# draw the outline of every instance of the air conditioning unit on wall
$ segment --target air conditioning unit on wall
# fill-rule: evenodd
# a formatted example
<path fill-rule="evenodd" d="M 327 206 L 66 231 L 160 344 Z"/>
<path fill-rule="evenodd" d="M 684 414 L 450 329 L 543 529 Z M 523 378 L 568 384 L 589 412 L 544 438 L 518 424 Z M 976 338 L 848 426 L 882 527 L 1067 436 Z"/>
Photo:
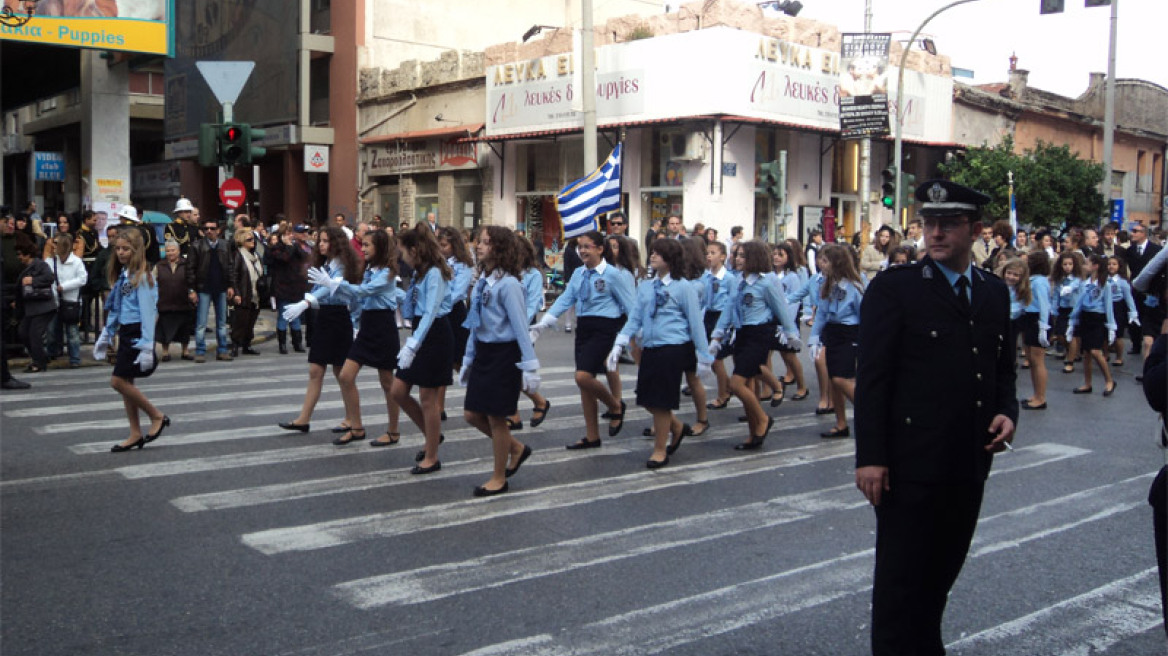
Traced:
<path fill-rule="evenodd" d="M 701 132 L 693 132 L 689 133 L 677 133 L 670 136 L 670 159 L 678 161 L 705 161 L 707 153 L 707 143 L 705 135 Z"/>

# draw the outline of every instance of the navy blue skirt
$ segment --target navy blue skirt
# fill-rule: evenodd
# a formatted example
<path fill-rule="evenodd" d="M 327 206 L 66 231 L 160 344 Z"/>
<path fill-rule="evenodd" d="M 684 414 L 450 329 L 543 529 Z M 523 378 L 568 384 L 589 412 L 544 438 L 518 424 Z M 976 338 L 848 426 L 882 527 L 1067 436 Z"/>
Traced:
<path fill-rule="evenodd" d="M 1096 312 L 1084 312 L 1080 313 L 1075 335 L 1079 337 L 1082 350 L 1102 350 L 1107 344 L 1107 331 L 1105 314 Z"/>
<path fill-rule="evenodd" d="M 691 357 L 695 351 L 693 343 L 644 348 L 642 352 L 636 388 L 636 404 L 642 407 L 675 410 L 679 408 L 681 383 L 688 352 Z"/>
<path fill-rule="evenodd" d="M 468 314 L 468 309 L 464 300 L 454 303 L 448 316 L 454 341 L 451 356 L 451 366 L 460 366 L 466 350 L 466 346 L 469 336 L 469 330 L 463 326 Z"/>
<path fill-rule="evenodd" d="M 145 378 L 151 376 L 158 367 L 159 360 L 156 356 L 152 368 L 144 372 L 135 361 L 141 352 L 135 347 L 134 342 L 142 337 L 141 323 L 121 325 L 118 331 L 118 345 L 114 367 L 113 376 L 127 380 L 133 380 L 137 378 Z"/>
<path fill-rule="evenodd" d="M 708 311 L 704 313 L 703 322 L 705 327 L 707 340 L 711 340 L 714 331 L 722 313 L 715 311 Z M 723 345 L 716 357 L 717 360 L 722 360 L 732 355 L 733 350 L 730 346 Z"/>
<path fill-rule="evenodd" d="M 575 364 L 576 370 L 598 375 L 603 374 L 607 371 L 605 362 L 614 344 L 617 335 L 624 323 L 619 319 L 594 316 L 577 316 L 577 322 L 575 344 Z"/>
<path fill-rule="evenodd" d="M 348 307 L 338 305 L 321 305 L 317 311 L 313 326 L 312 339 L 307 362 L 324 366 L 343 366 L 353 342 L 353 326 Z"/>
<path fill-rule="evenodd" d="M 827 323 L 820 338 L 825 350 L 825 362 L 830 377 L 836 377 L 846 379 L 853 379 L 856 375 L 858 348 L 858 338 L 859 326 L 833 323 Z"/>
<path fill-rule="evenodd" d="M 429 388 L 445 387 L 452 384 L 451 352 L 454 347 L 454 340 L 448 315 L 435 318 L 419 348 L 410 367 L 398 370 L 396 377 L 411 385 Z M 412 325 L 417 326 L 421 321 L 421 317 L 414 317 Z"/>
<path fill-rule="evenodd" d="M 1020 331 L 1022 335 L 1023 344 L 1027 347 L 1041 347 L 1039 340 L 1039 324 L 1040 314 L 1032 312 L 1025 312 L 1018 320 Z"/>
<path fill-rule="evenodd" d="M 389 371 L 395 370 L 400 344 L 395 319 L 395 310 L 381 309 L 379 310 L 364 310 L 361 314 L 359 332 L 349 351 L 348 358 L 362 365 Z"/>
<path fill-rule="evenodd" d="M 734 359 L 735 367 L 732 375 L 748 378 L 761 374 L 761 367 L 767 363 L 770 351 L 774 345 L 775 322 L 755 325 L 743 326 L 737 330 L 734 345 Z"/>
<path fill-rule="evenodd" d="M 476 352 L 471 367 L 464 405 L 465 410 L 495 417 L 509 417 L 518 411 L 518 400 L 522 385 L 522 372 L 515 366 L 521 359 L 521 353 L 517 341 L 490 343 L 475 340 Z"/>

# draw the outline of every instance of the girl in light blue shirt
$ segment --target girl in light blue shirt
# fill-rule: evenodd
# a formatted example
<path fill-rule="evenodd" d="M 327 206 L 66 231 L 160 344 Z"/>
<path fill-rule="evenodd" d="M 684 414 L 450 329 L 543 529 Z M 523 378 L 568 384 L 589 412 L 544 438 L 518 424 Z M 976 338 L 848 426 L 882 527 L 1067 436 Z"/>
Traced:
<path fill-rule="evenodd" d="M 537 256 L 533 243 L 525 237 L 519 237 L 519 243 L 522 260 L 522 274 L 521 283 L 524 289 L 526 302 L 526 313 L 528 324 L 534 324 L 538 313 L 544 304 L 543 273 L 538 267 Z M 551 405 L 549 400 L 537 391 L 529 392 L 525 390 L 524 394 L 534 404 L 530 423 L 533 428 L 538 427 L 546 418 Z M 510 430 L 520 430 L 524 427 L 518 410 L 507 419 Z"/>
<path fill-rule="evenodd" d="M 1107 259 L 1108 282 L 1113 300 L 1113 314 L 1117 323 L 1121 322 L 1131 324 L 1140 325 L 1131 285 L 1128 280 L 1128 269 L 1126 263 L 1122 257 L 1112 256 Z M 1122 331 L 1118 331 L 1112 347 L 1116 357 L 1110 366 L 1123 366 L 1125 350 L 1122 335 Z"/>
<path fill-rule="evenodd" d="M 1051 267 L 1050 285 L 1051 289 L 1051 304 L 1056 316 L 1052 341 L 1056 342 L 1056 349 L 1062 349 L 1066 352 L 1058 354 L 1065 356 L 1063 373 L 1073 373 L 1073 364 L 1078 355 L 1078 343 L 1066 341 L 1065 336 L 1071 312 L 1076 304 L 1082 288 L 1082 256 L 1074 252 L 1067 251 L 1060 254 Z"/>
<path fill-rule="evenodd" d="M 110 449 L 114 453 L 125 452 L 157 439 L 170 423 L 170 419 L 153 405 L 135 383 L 135 379 L 151 376 L 157 366 L 154 351 L 154 333 L 157 316 L 158 291 L 147 259 L 141 233 L 136 230 L 120 230 L 111 247 L 114 251 L 107 274 L 112 288 L 104 307 L 109 313 L 104 329 L 94 344 L 94 360 L 103 361 L 115 333 L 119 338 L 111 385 L 123 398 L 130 431 L 130 436 Z M 145 412 L 151 420 L 149 433 L 143 435 L 138 412 Z"/>
<path fill-rule="evenodd" d="M 818 295 L 819 299 L 809 341 L 813 358 L 823 351 L 828 374 L 831 379 L 834 398 L 831 405 L 835 408 L 836 425 L 832 430 L 821 433 L 821 437 L 830 438 L 850 437 L 850 431 L 846 417 L 845 398 L 854 404 L 854 394 L 860 310 L 864 290 L 862 279 L 855 267 L 855 259 L 848 247 L 830 243 L 821 249 L 817 257 L 818 268 L 824 275 L 824 281 Z"/>
<path fill-rule="evenodd" d="M 800 277 L 796 252 L 788 242 L 780 242 L 772 247 L 772 260 L 775 270 L 776 278 L 784 297 L 787 301 L 787 311 L 798 331 L 798 323 L 794 319 L 798 316 L 800 301 L 791 299 L 802 287 L 805 279 Z M 777 349 L 786 368 L 786 374 L 779 381 L 784 388 L 791 385 L 796 385 L 796 392 L 792 398 L 795 402 L 809 397 L 809 390 L 806 386 L 802 364 L 795 350 L 780 343 Z M 781 399 L 783 390 L 779 390 Z"/>
<path fill-rule="evenodd" d="M 1102 396 L 1110 397 L 1116 387 L 1106 356 L 1106 348 L 1115 339 L 1117 325 L 1113 312 L 1113 301 L 1107 279 L 1105 257 L 1093 253 L 1087 260 L 1085 266 L 1086 278 L 1070 317 L 1067 332 L 1068 340 L 1074 334 L 1078 339 L 1085 354 L 1083 362 L 1084 384 L 1072 392 L 1076 394 L 1088 394 L 1092 392 L 1092 360 L 1099 365 L 1107 383 Z"/>
<path fill-rule="evenodd" d="M 1050 274 L 1050 260 L 1045 250 L 1035 249 L 1026 255 L 1026 267 L 1029 274 L 1029 290 L 1030 302 L 1026 304 L 1022 316 L 1022 333 L 1025 357 L 1023 367 L 1029 365 L 1033 388 L 1032 396 L 1019 402 L 1022 409 L 1041 410 L 1046 408 L 1047 370 L 1045 362 L 1045 349 L 1050 345 L 1049 336 L 1051 313 L 1049 272 Z"/>

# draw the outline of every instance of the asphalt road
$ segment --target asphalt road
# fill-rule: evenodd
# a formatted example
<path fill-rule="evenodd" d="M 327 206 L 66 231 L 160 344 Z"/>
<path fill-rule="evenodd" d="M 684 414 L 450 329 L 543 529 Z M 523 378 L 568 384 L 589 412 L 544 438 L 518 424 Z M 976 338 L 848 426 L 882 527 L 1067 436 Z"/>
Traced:
<path fill-rule="evenodd" d="M 813 415 L 815 396 L 773 409 L 776 425 L 763 451 L 744 454 L 730 448 L 746 436 L 739 405 L 710 413 L 714 426 L 708 436 L 688 439 L 665 470 L 648 471 L 645 411 L 631 409 L 636 370 L 623 367 L 630 415 L 623 433 L 592 452 L 568 452 L 562 446 L 583 435 L 571 364 L 571 335 L 551 332 L 539 342 L 545 390 L 554 405 L 545 425 L 516 433 L 536 450 L 503 496 L 473 500 L 470 490 L 488 478 L 490 445 L 461 420 L 462 389 L 450 388 L 441 473 L 418 478 L 407 473 L 421 438 L 407 421 L 399 447 L 333 446 L 327 429 L 343 417 L 337 386 L 328 380 L 309 435 L 288 434 L 274 424 L 294 416 L 302 398 L 306 369 L 302 356 L 279 356 L 268 342 L 262 356 L 226 363 L 167 362 L 142 387 L 175 423 L 142 451 L 111 455 L 108 448 L 126 435 L 121 400 L 109 387 L 107 366 L 27 376 L 34 389 L 0 394 L 0 648 L 5 656 L 75 654 L 334 656 L 354 654 L 866 654 L 875 518 L 852 483 L 852 442 L 819 439 L 833 419 Z M 952 655 L 1097 654 L 1143 656 L 1168 652 L 1160 615 L 1147 488 L 1163 458 L 1151 439 L 1156 425 L 1135 381 L 1138 359 L 1128 359 L 1115 395 L 1071 396 L 1082 376 L 1051 372 L 1050 409 L 1023 414 L 1015 451 L 997 457 L 972 554 L 952 594 L 944 630 Z M 385 413 L 373 373 L 360 378 L 370 438 L 384 430 Z M 1018 391 L 1030 390 L 1024 371 Z"/>

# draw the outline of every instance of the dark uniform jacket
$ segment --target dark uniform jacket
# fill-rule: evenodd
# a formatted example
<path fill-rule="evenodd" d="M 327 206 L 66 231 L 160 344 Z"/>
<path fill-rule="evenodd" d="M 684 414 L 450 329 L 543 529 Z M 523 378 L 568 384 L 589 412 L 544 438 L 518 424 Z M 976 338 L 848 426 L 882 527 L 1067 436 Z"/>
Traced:
<path fill-rule="evenodd" d="M 178 245 L 180 250 L 180 254 L 185 258 L 189 256 L 190 248 L 193 242 L 198 240 L 199 237 L 197 231 L 190 225 L 181 219 L 176 218 L 172 223 L 168 224 L 164 230 L 164 235 L 166 239 L 175 241 Z"/>
<path fill-rule="evenodd" d="M 153 226 L 149 224 L 127 224 L 123 223 L 118 229 L 123 229 L 128 225 L 132 226 L 138 230 L 142 236 L 144 247 L 144 256 L 148 263 L 152 265 L 157 263 L 162 257 L 159 243 Z"/>
<path fill-rule="evenodd" d="M 186 267 L 186 276 L 188 287 L 199 293 L 203 293 L 211 257 L 218 257 L 224 286 L 224 290 L 235 288 L 235 270 L 233 258 L 228 249 L 226 239 L 218 239 L 216 245 L 213 249 L 208 239 L 199 239 L 192 245 Z"/>
<path fill-rule="evenodd" d="M 855 401 L 856 450 L 857 467 L 876 465 L 888 467 L 890 479 L 929 483 L 984 481 L 989 472 L 993 457 L 983 447 L 993 439 L 988 430 L 994 415 L 1002 414 L 1017 422 L 1018 410 L 1010 335 L 1009 294 L 1006 285 L 991 273 L 973 268 L 971 311 L 963 309 L 952 286 L 932 260 L 927 257 L 918 263 L 892 268 L 875 277 L 867 289 L 861 309 Z"/>

